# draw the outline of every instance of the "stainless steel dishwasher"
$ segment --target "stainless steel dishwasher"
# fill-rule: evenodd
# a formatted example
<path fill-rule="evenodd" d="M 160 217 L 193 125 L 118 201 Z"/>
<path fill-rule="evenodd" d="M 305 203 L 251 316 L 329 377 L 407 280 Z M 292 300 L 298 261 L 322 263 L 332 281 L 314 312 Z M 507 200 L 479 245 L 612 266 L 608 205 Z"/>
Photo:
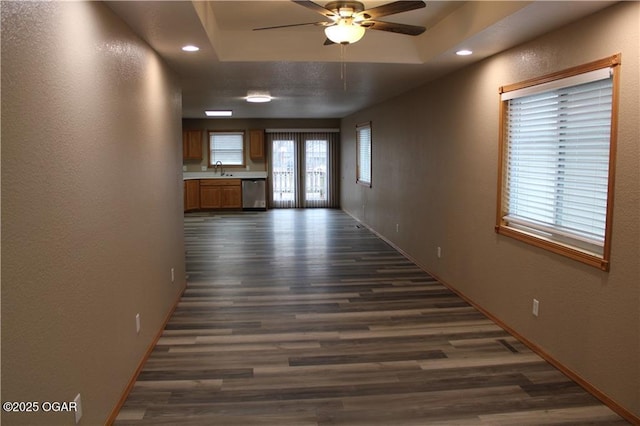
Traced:
<path fill-rule="evenodd" d="M 265 179 L 242 179 L 242 205 L 244 210 L 266 210 L 266 183 Z"/>

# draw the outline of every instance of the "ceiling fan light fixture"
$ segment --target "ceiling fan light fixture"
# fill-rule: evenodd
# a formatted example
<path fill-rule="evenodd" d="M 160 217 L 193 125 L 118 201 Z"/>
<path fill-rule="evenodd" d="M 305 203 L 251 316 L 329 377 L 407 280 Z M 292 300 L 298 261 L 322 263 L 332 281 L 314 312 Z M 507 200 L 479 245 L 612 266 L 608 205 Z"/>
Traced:
<path fill-rule="evenodd" d="M 354 24 L 342 18 L 336 25 L 332 25 L 325 28 L 325 34 L 330 41 L 339 44 L 351 44 L 360 40 L 365 35 L 365 28 Z"/>

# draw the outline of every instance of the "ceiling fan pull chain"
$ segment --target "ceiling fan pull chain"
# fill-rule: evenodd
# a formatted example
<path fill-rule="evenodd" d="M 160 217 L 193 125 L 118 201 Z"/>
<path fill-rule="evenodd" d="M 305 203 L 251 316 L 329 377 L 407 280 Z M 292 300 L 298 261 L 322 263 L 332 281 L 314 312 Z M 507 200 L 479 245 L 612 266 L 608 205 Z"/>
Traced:
<path fill-rule="evenodd" d="M 342 44 L 340 45 L 341 53 L 341 78 L 343 82 L 343 88 L 346 93 L 347 90 L 346 67 L 345 55 L 346 51 L 346 44 Z"/>
<path fill-rule="evenodd" d="M 341 69 L 340 67 L 341 73 L 341 79 L 344 80 L 345 78 L 344 72 L 345 70 L 345 45 L 341 44 L 340 47 L 340 55 Z"/>
<path fill-rule="evenodd" d="M 347 86 L 346 71 L 346 64 L 343 64 L 344 70 L 343 88 L 343 89 L 346 93 L 347 90 Z"/>

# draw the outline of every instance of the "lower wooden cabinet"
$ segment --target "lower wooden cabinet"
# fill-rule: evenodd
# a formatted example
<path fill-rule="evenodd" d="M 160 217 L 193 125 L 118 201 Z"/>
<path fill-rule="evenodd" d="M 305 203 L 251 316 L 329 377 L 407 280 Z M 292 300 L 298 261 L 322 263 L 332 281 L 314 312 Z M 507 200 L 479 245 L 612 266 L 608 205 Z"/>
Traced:
<path fill-rule="evenodd" d="M 199 208 L 203 209 L 236 209 L 242 207 L 242 192 L 240 179 L 201 179 L 199 188 L 200 202 Z"/>
<path fill-rule="evenodd" d="M 242 192 L 241 185 L 239 184 L 235 186 L 222 187 L 221 202 L 221 208 L 242 208 Z"/>
<path fill-rule="evenodd" d="M 200 193 L 199 180 L 188 180 L 184 181 L 184 210 L 187 211 L 196 210 L 200 208 Z"/>
<path fill-rule="evenodd" d="M 221 195 L 220 186 L 206 185 L 200 188 L 200 208 L 221 208 Z"/>

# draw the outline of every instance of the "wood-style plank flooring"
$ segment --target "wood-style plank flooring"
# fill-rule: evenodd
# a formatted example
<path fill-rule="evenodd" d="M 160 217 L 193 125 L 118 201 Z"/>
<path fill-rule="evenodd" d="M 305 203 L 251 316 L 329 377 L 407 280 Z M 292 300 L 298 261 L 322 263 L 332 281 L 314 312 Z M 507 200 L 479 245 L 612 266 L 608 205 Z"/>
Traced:
<path fill-rule="evenodd" d="M 624 425 L 628 424 L 600 402 L 346 214 L 338 210 L 313 209 L 303 210 L 289 209 L 264 212 L 204 213 L 184 215 L 188 287 L 118 416 L 115 425 L 593 425 Z"/>

